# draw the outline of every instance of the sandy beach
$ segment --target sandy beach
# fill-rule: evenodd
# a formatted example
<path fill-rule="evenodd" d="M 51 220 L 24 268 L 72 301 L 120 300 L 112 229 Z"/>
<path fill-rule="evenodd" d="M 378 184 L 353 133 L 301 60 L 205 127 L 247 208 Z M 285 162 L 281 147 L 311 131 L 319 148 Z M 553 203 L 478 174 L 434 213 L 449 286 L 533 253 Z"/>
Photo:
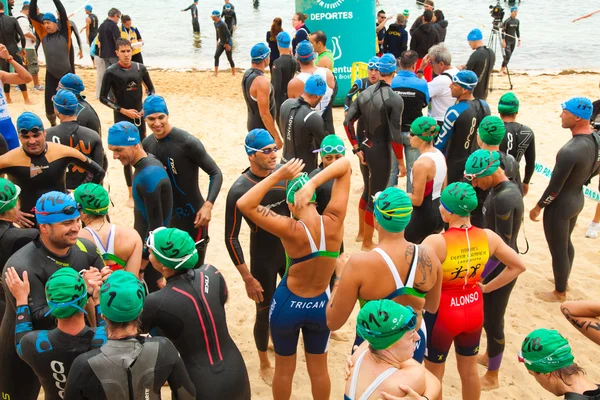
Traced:
<path fill-rule="evenodd" d="M 206 260 L 218 268 L 226 278 L 230 294 L 227 306 L 229 331 L 246 359 L 254 399 L 271 399 L 271 389 L 259 378 L 257 357 L 252 334 L 255 310 L 254 304 L 246 295 L 244 285 L 228 255 L 224 242 L 225 198 L 231 185 L 248 165 L 243 143 L 246 133 L 246 108 L 241 91 L 241 71 L 233 78 L 227 69 L 216 80 L 209 72 L 179 72 L 151 70 L 151 76 L 158 93 L 166 98 L 172 123 L 198 137 L 223 171 L 224 183 L 214 208 L 210 228 L 211 240 Z M 536 290 L 551 291 L 551 261 L 541 222 L 535 223 L 528 218 L 528 212 L 537 202 L 549 180 L 537 172 L 532 179 L 529 194 L 525 199 L 526 219 L 519 239 L 520 247 L 525 250 L 525 235 L 530 245 L 530 251 L 524 256 L 528 269 L 518 280 L 506 313 L 506 349 L 500 376 L 501 389 L 482 393 L 482 399 L 552 399 L 556 397 L 543 390 L 518 362 L 516 354 L 525 335 L 535 328 L 543 327 L 557 329 L 569 339 L 577 362 L 586 369 L 589 379 L 600 383 L 600 349 L 576 331 L 561 315 L 558 303 L 544 303 L 533 296 Z M 536 135 L 537 161 L 552 168 L 557 151 L 570 137 L 569 131 L 560 128 L 560 102 L 575 96 L 585 96 L 594 100 L 598 98 L 600 74 L 596 72 L 531 76 L 518 74 L 513 77 L 514 90 L 521 102 L 518 121 L 531 127 Z M 568 296 L 570 300 L 597 299 L 600 294 L 597 284 L 600 261 L 600 239 L 586 239 L 584 235 L 595 209 L 595 202 L 587 198 L 573 235 L 576 253 Z M 108 179 L 111 197 L 116 207 L 111 210 L 113 221 L 133 225 L 133 211 L 125 206 L 127 192 L 121 166 L 109 153 L 110 165 Z M 360 251 L 360 246 L 354 240 L 357 230 L 357 205 L 362 185 L 357 158 L 348 152 L 354 168 L 349 213 L 346 219 L 345 236 L 346 251 L 350 254 Z M 343 366 L 352 342 L 331 341 L 329 349 L 329 369 L 332 382 L 332 398 L 342 398 L 344 389 Z M 108 129 L 112 123 L 112 111 L 94 99 L 95 70 L 77 70 L 87 86 L 85 93 L 100 116 L 105 144 Z M 301 344 L 293 390 L 292 399 L 311 399 L 310 385 Z M 34 105 L 25 106 L 20 93 L 12 91 L 13 104 L 9 108 L 14 121 L 23 110 L 37 112 L 46 124 L 42 92 L 31 92 Z M 447 364 L 443 386 L 446 399 L 460 399 L 460 384 L 453 351 Z M 343 109 L 337 107 L 334 111 L 336 133 L 348 142 L 342 126 Z M 494 90 L 488 100 L 493 113 L 497 115 L 497 103 L 504 90 Z M 350 339 L 354 334 L 356 308 L 353 316 L 341 331 Z M 248 228 L 244 225 L 240 237 L 248 258 Z M 506 78 L 495 76 L 494 85 L 508 88 Z M 209 178 L 201 175 L 200 187 L 205 194 Z M 597 176 L 590 186 L 598 190 Z M 486 342 L 482 336 L 482 352 Z M 399 187 L 405 188 L 404 178 Z"/>

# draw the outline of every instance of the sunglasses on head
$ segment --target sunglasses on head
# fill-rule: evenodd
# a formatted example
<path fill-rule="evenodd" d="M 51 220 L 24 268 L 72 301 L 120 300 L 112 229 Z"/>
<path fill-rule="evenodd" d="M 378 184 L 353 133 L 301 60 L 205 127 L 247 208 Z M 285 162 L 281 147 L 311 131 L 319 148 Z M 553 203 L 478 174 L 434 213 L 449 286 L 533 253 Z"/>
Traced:
<path fill-rule="evenodd" d="M 262 153 L 266 155 L 268 155 L 279 150 L 277 146 L 276 146 L 272 148 L 256 149 L 249 146 L 245 145 L 245 147 L 251 150 Z"/>
<path fill-rule="evenodd" d="M 64 207 L 62 210 L 58 211 L 54 211 L 50 212 L 37 210 L 37 207 L 35 210 L 35 214 L 40 215 L 48 216 L 49 215 L 56 215 L 60 214 L 69 215 L 73 215 L 81 209 L 82 208 L 78 205 L 76 206 L 71 205 Z"/>
<path fill-rule="evenodd" d="M 23 128 L 22 127 L 19 131 L 20 134 L 24 136 L 28 134 L 30 132 L 34 134 L 35 135 L 37 135 L 43 132 L 44 131 L 43 127 L 32 127 L 31 129 Z"/>

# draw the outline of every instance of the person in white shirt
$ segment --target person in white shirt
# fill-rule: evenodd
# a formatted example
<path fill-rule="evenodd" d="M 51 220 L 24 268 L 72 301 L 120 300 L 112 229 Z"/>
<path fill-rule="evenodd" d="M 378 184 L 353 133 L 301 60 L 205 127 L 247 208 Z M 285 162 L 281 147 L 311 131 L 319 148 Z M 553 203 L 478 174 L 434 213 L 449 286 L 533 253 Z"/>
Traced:
<path fill-rule="evenodd" d="M 428 86 L 430 98 L 430 107 L 428 115 L 436 120 L 440 126 L 442 126 L 447 109 L 456 103 L 456 99 L 451 95 L 450 85 L 452 82 L 452 77 L 460 71 L 456 68 L 451 66 L 451 55 L 450 50 L 446 47 L 444 43 L 440 43 L 431 47 L 424 59 L 423 64 L 431 63 L 433 73 L 437 75 L 431 82 L 428 82 Z"/>
<path fill-rule="evenodd" d="M 38 72 L 39 74 L 39 69 L 37 53 L 35 49 L 36 39 L 34 30 L 29 21 L 29 2 L 25 1 L 20 13 L 16 17 L 17 20 L 23 32 L 26 39 L 26 44 L 25 48 L 26 52 L 27 68 L 28 72 L 32 75 L 34 84 L 34 89 L 40 91 L 44 91 L 45 87 L 39 83 Z"/>

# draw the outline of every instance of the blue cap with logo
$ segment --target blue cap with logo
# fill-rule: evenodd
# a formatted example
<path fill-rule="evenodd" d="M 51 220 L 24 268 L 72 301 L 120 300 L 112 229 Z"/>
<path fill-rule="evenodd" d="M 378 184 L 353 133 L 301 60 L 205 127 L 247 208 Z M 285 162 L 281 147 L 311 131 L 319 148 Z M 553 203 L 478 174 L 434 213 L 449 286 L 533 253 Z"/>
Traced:
<path fill-rule="evenodd" d="M 379 70 L 383 75 L 388 75 L 396 71 L 397 67 L 397 61 L 394 55 L 390 53 L 386 53 L 379 58 L 378 64 Z"/>
<path fill-rule="evenodd" d="M 289 48 L 291 43 L 291 37 L 288 32 L 283 31 L 278 34 L 276 39 L 277 39 L 278 46 L 282 48 Z"/>
<path fill-rule="evenodd" d="M 461 70 L 457 74 L 453 76 L 452 81 L 460 86 L 465 89 L 471 91 L 475 88 L 478 82 L 478 78 L 476 74 L 472 71 L 468 70 Z"/>
<path fill-rule="evenodd" d="M 85 6 L 85 10 L 89 12 L 92 12 L 93 8 L 92 5 L 89 4 Z"/>
<path fill-rule="evenodd" d="M 165 99 L 162 96 L 154 95 L 155 94 L 148 96 L 145 100 L 143 104 L 144 115 L 147 116 L 157 113 L 163 113 L 169 116 L 169 114 Z"/>
<path fill-rule="evenodd" d="M 55 109 L 61 114 L 66 116 L 70 116 L 75 115 L 78 108 L 78 102 L 77 98 L 73 92 L 64 89 L 57 92 L 57 93 L 52 99 Z"/>
<path fill-rule="evenodd" d="M 562 109 L 571 113 L 575 116 L 585 120 L 590 120 L 592 116 L 593 110 L 593 105 L 590 99 L 583 97 L 574 97 L 565 102 L 561 104 Z"/>
<path fill-rule="evenodd" d="M 109 128 L 107 141 L 109 145 L 123 147 L 129 147 L 134 146 L 140 143 L 140 138 L 138 129 L 135 125 L 130 122 L 124 121 L 115 124 Z"/>
<path fill-rule="evenodd" d="M 77 94 L 84 91 L 85 87 L 81 78 L 77 75 L 72 73 L 68 73 L 61 78 L 59 82 L 60 86 L 62 86 L 62 89 L 68 90 Z"/>
<path fill-rule="evenodd" d="M 304 61 L 310 61 L 314 59 L 314 50 L 313 46 L 309 41 L 305 40 L 304 40 L 297 45 L 296 50 L 296 56 L 299 60 Z"/>
<path fill-rule="evenodd" d="M 481 30 L 477 28 L 471 30 L 468 35 L 467 38 L 468 41 L 478 41 L 483 39 L 483 35 Z"/>
<path fill-rule="evenodd" d="M 305 83 L 304 92 L 312 95 L 319 96 L 324 96 L 327 90 L 327 83 L 320 75 L 314 74 L 309 77 Z"/>
<path fill-rule="evenodd" d="M 251 49 L 250 53 L 251 57 L 251 61 L 254 63 L 258 63 L 261 61 L 265 60 L 270 55 L 271 51 L 269 47 L 265 44 L 261 42 L 254 45 Z"/>
<path fill-rule="evenodd" d="M 38 128 L 38 129 L 43 131 L 44 129 L 43 123 L 39 116 L 31 112 L 24 112 L 18 117 L 17 122 L 17 131 L 19 132 L 23 129 L 30 131 L 34 128 Z"/>
<path fill-rule="evenodd" d="M 57 21 L 56 16 L 52 13 L 45 13 L 42 18 L 42 22 L 47 21 L 54 22 L 52 23 L 57 23 Z"/>
<path fill-rule="evenodd" d="M 244 144 L 247 155 L 251 155 L 255 153 L 265 147 L 271 145 L 275 143 L 274 139 L 268 131 L 264 129 L 257 128 L 250 131 L 247 135 Z"/>
<path fill-rule="evenodd" d="M 79 217 L 80 215 L 78 206 L 74 198 L 67 194 L 57 191 L 53 191 L 44 194 L 36 201 L 35 211 L 36 219 L 39 224 L 53 224 L 75 219 Z"/>

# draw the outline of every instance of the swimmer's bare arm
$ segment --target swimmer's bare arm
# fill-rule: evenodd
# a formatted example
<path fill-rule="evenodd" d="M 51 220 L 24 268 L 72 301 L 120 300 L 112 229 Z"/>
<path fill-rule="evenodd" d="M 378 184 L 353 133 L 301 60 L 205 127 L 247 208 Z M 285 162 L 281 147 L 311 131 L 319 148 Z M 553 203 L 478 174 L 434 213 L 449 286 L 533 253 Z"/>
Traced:
<path fill-rule="evenodd" d="M 142 253 L 143 247 L 141 238 L 138 232 L 134 228 L 127 227 L 127 240 L 130 247 L 131 251 L 126 261 L 125 270 L 132 273 L 137 277 L 139 277 L 139 273 L 142 261 Z M 122 229 L 124 227 L 119 227 Z"/>
<path fill-rule="evenodd" d="M 270 112 L 270 95 L 271 87 L 270 83 L 266 77 L 263 76 L 258 78 L 254 81 L 252 86 L 256 85 L 256 95 L 260 116 L 263 123 L 275 141 L 277 147 L 281 149 L 283 146 L 282 136 L 277 129 L 274 119 Z"/>
<path fill-rule="evenodd" d="M 425 370 L 425 383 L 426 387 L 423 395 L 420 395 L 411 388 L 410 386 L 403 384 L 398 385 L 398 388 L 406 393 L 403 397 L 399 397 L 393 396 L 386 392 L 382 391 L 381 394 L 381 398 L 385 400 L 398 400 L 403 399 L 422 400 L 427 399 L 432 400 L 437 399 L 441 391 L 441 384 L 437 378 L 433 374 L 427 370 Z"/>
<path fill-rule="evenodd" d="M 435 286 L 427 293 L 425 298 L 426 302 L 425 303 L 424 310 L 430 313 L 434 313 L 438 311 L 441 293 L 441 287 L 443 280 L 442 264 L 445 260 L 447 252 L 445 240 L 441 234 L 433 234 L 424 239 L 419 248 L 427 249 L 427 251 L 430 256 L 432 263 L 432 270 L 437 273 Z"/>
<path fill-rule="evenodd" d="M 13 59 L 8 63 L 13 68 L 15 72 L 11 73 L 3 71 L 0 71 L 0 79 L 3 83 L 8 84 L 25 84 L 31 82 L 33 78 L 26 68 L 17 62 Z M 0 58 L 6 60 L 11 56 L 5 46 L 0 44 Z"/>
<path fill-rule="evenodd" d="M 561 306 L 561 311 L 566 319 L 581 333 L 596 344 L 600 345 L 600 319 L 597 317 L 600 316 L 600 301 L 566 301 Z"/>
<path fill-rule="evenodd" d="M 442 275 L 442 271 L 441 264 L 434 251 L 421 243 L 419 246 L 419 252 L 417 266 L 417 273 L 414 288 L 426 293 L 424 309 L 428 312 L 433 313 L 437 312 L 439 305 L 441 293 Z M 407 251 L 414 249 L 410 245 L 407 249 L 406 260 L 408 264 L 412 258 L 412 252 Z"/>
<path fill-rule="evenodd" d="M 495 278 L 485 285 L 480 284 L 483 293 L 488 293 L 500 288 L 511 282 L 527 269 L 522 258 L 511 248 L 494 232 L 488 229 L 485 229 L 488 239 L 488 243 L 490 255 L 494 256 L 507 267 Z"/>
<path fill-rule="evenodd" d="M 577 18 L 572 21 L 573 22 L 575 22 L 579 20 L 587 18 L 597 13 L 600 13 L 600 10 L 596 10 L 588 14 Z"/>
<path fill-rule="evenodd" d="M 301 80 L 297 78 L 293 78 L 288 84 L 288 99 L 298 98 L 303 93 L 304 89 L 304 82 Z"/>
<path fill-rule="evenodd" d="M 414 162 L 412 171 L 413 177 L 413 188 L 412 193 L 407 194 L 411 200 L 412 205 L 417 207 L 421 206 L 424 199 L 425 188 L 427 179 L 428 162 L 433 163 L 433 160 L 426 158 L 421 158 Z"/>
<path fill-rule="evenodd" d="M 351 257 L 347 262 L 341 275 L 340 279 L 335 282 L 331 297 L 326 310 L 327 324 L 330 330 L 334 331 L 340 329 L 349 318 L 353 310 L 359 295 L 360 285 L 360 270 L 361 260 L 364 260 L 366 254 L 360 253 Z"/>
<path fill-rule="evenodd" d="M 327 77 L 326 81 L 329 88 L 334 89 L 335 85 L 335 78 L 333 74 L 329 69 L 331 67 L 325 67 L 328 68 L 328 69 L 326 73 Z M 322 60 L 324 59 L 328 59 L 327 57 L 323 57 Z"/>

